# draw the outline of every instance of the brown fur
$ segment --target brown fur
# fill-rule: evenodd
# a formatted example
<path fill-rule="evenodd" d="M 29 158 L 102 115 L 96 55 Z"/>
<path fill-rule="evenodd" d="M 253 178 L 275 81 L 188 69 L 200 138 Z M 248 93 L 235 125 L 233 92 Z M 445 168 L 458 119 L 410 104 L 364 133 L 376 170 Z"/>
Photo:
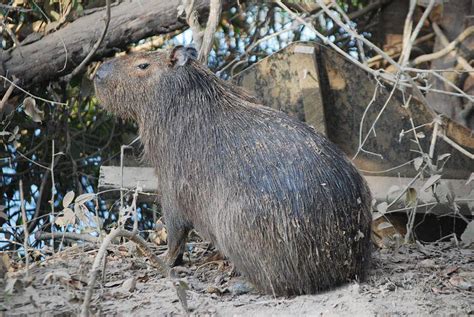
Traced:
<path fill-rule="evenodd" d="M 172 51 L 157 51 L 118 58 L 103 65 L 98 72 L 95 83 L 98 98 L 107 109 L 120 116 L 138 121 L 146 160 L 155 167 L 159 182 L 159 192 L 169 234 L 169 256 L 173 263 L 183 252 L 187 233 L 192 228 L 214 243 L 257 288 L 267 293 L 278 295 L 307 294 L 330 288 L 353 279 L 362 279 L 366 273 L 370 257 L 370 192 L 363 178 L 337 147 L 305 124 L 282 113 L 256 103 L 255 99 L 244 94 L 241 89 L 219 79 L 191 58 L 195 52 L 188 48 L 179 47 Z"/>

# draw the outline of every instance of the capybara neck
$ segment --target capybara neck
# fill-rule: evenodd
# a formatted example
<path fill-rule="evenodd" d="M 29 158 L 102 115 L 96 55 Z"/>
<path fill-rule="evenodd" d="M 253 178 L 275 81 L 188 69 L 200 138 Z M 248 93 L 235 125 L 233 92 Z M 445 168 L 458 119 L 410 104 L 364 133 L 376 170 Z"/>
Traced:
<path fill-rule="evenodd" d="M 256 99 L 248 95 L 245 91 L 218 78 L 208 70 L 195 61 L 190 61 L 189 64 L 167 72 L 161 77 L 160 82 L 157 86 L 161 91 L 156 91 L 157 95 L 155 100 L 159 100 L 157 105 L 151 109 L 158 107 L 162 115 L 161 120 L 165 122 L 175 115 L 193 118 L 201 115 L 205 115 L 199 119 L 204 119 L 208 116 L 212 116 L 214 112 L 242 110 L 249 106 L 249 102 L 256 102 Z"/>
<path fill-rule="evenodd" d="M 145 146 L 144 158 L 152 163 L 157 164 L 155 154 L 157 147 L 184 146 L 189 142 L 205 142 L 211 137 L 217 138 L 219 133 L 226 127 L 219 124 L 218 119 L 226 116 L 234 118 L 235 122 L 246 119 L 245 113 L 251 113 L 253 108 L 258 107 L 258 100 L 239 87 L 230 84 L 220 79 L 208 70 L 195 61 L 190 61 L 187 65 L 165 72 L 154 90 L 155 95 L 149 106 L 142 108 L 148 113 L 139 115 L 136 119 L 139 124 L 141 139 Z M 155 140 L 161 140 L 160 144 L 155 144 Z M 196 136 L 200 140 L 195 140 Z"/>

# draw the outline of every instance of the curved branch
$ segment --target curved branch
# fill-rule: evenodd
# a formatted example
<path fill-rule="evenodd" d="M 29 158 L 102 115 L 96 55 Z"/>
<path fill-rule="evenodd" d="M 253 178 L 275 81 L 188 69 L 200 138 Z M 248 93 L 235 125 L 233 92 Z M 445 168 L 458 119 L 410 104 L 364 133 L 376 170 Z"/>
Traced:
<path fill-rule="evenodd" d="M 218 27 L 222 10 L 222 0 L 210 0 L 210 9 L 209 16 L 200 49 L 198 59 L 202 64 L 207 64 L 208 56 L 212 48 L 214 36 Z"/>
<path fill-rule="evenodd" d="M 68 81 L 73 77 L 82 71 L 83 69 L 89 62 L 96 52 L 99 47 L 102 43 L 104 39 L 108 29 L 111 17 L 111 12 L 110 8 L 111 4 L 111 0 L 106 0 L 106 14 L 105 25 L 101 35 L 91 50 L 81 63 L 72 71 L 70 75 L 65 76 L 65 80 Z"/>
<path fill-rule="evenodd" d="M 102 260 L 105 256 L 108 247 L 113 240 L 119 237 L 124 237 L 138 244 L 138 246 L 150 260 L 153 265 L 157 267 L 164 276 L 168 276 L 168 266 L 151 251 L 144 240 L 136 234 L 132 232 L 120 228 L 116 228 L 109 233 L 105 238 L 95 258 L 88 282 L 88 286 L 83 304 L 81 308 L 81 316 L 88 316 L 90 304 L 94 287 Z"/>
<path fill-rule="evenodd" d="M 424 62 L 432 61 L 432 60 L 440 58 L 448 54 L 456 48 L 458 44 L 462 42 L 468 37 L 474 34 L 474 26 L 469 26 L 471 27 L 466 28 L 463 32 L 459 34 L 457 38 L 451 42 L 442 49 L 436 52 L 419 56 L 411 63 L 414 65 L 418 65 Z"/>

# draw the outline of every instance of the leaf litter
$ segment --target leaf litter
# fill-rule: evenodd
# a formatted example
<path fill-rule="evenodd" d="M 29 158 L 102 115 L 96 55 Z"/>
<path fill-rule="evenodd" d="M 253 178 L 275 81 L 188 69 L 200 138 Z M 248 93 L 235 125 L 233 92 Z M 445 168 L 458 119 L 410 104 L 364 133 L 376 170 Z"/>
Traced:
<path fill-rule="evenodd" d="M 353 282 L 329 291 L 314 295 L 280 298 L 259 294 L 235 272 L 231 263 L 223 258 L 206 243 L 189 243 L 184 265 L 173 269 L 174 279 L 164 279 L 137 251 L 129 248 L 124 253 L 124 245 L 114 245 L 109 249 L 103 278 L 98 280 L 92 303 L 95 315 L 141 316 L 146 315 L 196 315 L 219 316 L 238 315 L 307 316 L 312 315 L 365 316 L 388 315 L 468 315 L 474 313 L 474 249 L 459 246 L 452 242 L 403 245 L 390 249 L 376 249 L 373 254 L 374 259 L 367 282 L 359 283 Z M 0 286 L 4 291 L 0 293 L 0 309 L 7 315 L 67 314 L 78 315 L 85 291 L 87 278 L 97 250 L 91 245 L 76 245 L 32 265 L 29 270 L 29 279 L 21 267 L 10 268 L 0 280 Z M 155 246 L 156 254 L 163 253 L 163 247 Z"/>

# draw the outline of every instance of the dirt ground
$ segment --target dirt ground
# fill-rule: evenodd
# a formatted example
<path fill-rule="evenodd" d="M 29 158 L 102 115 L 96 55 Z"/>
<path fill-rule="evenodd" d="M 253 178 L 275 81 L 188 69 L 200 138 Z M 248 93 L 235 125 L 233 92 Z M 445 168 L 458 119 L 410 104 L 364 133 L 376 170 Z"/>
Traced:
<path fill-rule="evenodd" d="M 220 259 L 202 243 L 190 244 L 186 265 L 175 270 L 173 279 L 163 279 L 147 262 L 130 243 L 112 247 L 107 256 L 106 269 L 96 284 L 92 304 L 95 315 L 139 316 L 155 315 L 184 315 L 188 314 L 203 316 L 289 316 L 339 316 L 468 315 L 474 314 L 474 250 L 460 247 L 452 242 L 423 245 L 418 244 L 374 251 L 374 260 L 369 279 L 363 283 L 352 283 L 321 294 L 286 298 L 275 298 L 257 293 L 240 277 L 234 273 L 230 264 Z M 11 266 L 0 285 L 5 291 L 0 294 L 0 315 L 11 316 L 29 315 L 66 316 L 79 314 L 86 287 L 87 277 L 96 253 L 96 248 L 83 245 L 72 247 L 33 266 L 27 278 L 24 270 Z"/>

